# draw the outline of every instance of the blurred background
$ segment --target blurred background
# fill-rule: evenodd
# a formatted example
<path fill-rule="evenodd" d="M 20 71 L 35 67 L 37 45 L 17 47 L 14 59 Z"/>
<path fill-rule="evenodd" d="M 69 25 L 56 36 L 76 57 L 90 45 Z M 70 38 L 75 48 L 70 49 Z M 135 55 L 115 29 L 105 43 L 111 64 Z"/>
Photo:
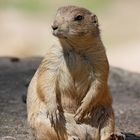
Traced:
<path fill-rule="evenodd" d="M 0 56 L 7 56 L 22 57 L 42 56 L 46 54 L 47 48 L 51 47 L 53 44 L 57 44 L 57 40 L 51 33 L 51 24 L 55 15 L 57 8 L 61 6 L 68 5 L 75 5 L 82 6 L 89 9 L 93 11 L 97 14 L 99 20 L 101 32 L 101 36 L 105 46 L 107 50 L 109 61 L 111 65 L 123 68 L 131 71 L 140 72 L 140 0 L 78 0 L 0 0 Z"/>

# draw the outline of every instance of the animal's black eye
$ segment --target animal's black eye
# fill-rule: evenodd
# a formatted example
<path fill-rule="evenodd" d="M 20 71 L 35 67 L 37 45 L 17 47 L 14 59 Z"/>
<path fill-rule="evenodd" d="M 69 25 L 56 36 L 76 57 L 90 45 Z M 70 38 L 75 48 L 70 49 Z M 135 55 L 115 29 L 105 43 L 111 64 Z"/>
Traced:
<path fill-rule="evenodd" d="M 77 16 L 73 19 L 76 21 L 80 21 L 84 19 L 84 16 L 80 15 Z"/>

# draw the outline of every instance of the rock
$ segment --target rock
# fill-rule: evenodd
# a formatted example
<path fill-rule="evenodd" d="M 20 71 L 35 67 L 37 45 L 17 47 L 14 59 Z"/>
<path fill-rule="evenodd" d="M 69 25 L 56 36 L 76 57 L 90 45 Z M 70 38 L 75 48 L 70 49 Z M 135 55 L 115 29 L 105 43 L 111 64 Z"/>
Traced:
<path fill-rule="evenodd" d="M 41 58 L 28 58 L 24 59 L 10 58 L 0 58 L 0 112 L 1 110 L 0 117 L 0 140 L 30 140 L 26 122 L 26 104 L 22 100 L 26 94 L 28 85 L 32 77 L 41 61 Z M 116 123 L 118 130 L 123 132 L 126 136 L 126 140 L 140 140 L 140 137 L 133 134 L 138 134 L 140 131 L 140 117 L 139 119 L 140 113 L 140 74 L 136 73 L 129 72 L 118 68 L 111 67 L 109 82 L 110 88 L 113 96 L 114 102 L 113 106 L 114 106 L 116 117 Z"/>
<path fill-rule="evenodd" d="M 128 71 L 112 67 L 111 70 L 109 79 L 109 83 L 114 102 L 113 103 L 114 108 L 116 117 L 116 124 L 121 131 L 126 132 L 136 133 L 140 131 L 140 91 L 140 74 L 136 73 L 128 72 Z"/>

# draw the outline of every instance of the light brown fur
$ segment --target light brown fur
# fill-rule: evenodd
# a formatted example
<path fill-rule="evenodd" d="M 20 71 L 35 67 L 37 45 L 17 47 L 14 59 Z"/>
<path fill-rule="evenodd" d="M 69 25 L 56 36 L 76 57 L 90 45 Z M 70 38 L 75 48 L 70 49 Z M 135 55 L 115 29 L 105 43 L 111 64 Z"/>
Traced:
<path fill-rule="evenodd" d="M 47 53 L 45 57 L 34 76 L 32 80 L 28 89 L 27 104 L 28 120 L 29 124 L 32 129 L 36 139 L 39 140 L 85 140 L 109 140 L 112 133 L 114 133 L 114 115 L 112 107 L 112 99 L 109 91 L 107 82 L 108 78 L 109 66 L 104 47 L 100 38 L 100 33 L 99 31 L 97 17 L 92 13 L 86 9 L 74 6 L 66 6 L 58 9 L 52 28 L 57 27 L 57 29 L 54 29 L 53 34 L 58 37 L 61 45 L 59 46 L 53 46 Z M 77 20 L 75 17 L 82 14 L 83 19 Z"/>

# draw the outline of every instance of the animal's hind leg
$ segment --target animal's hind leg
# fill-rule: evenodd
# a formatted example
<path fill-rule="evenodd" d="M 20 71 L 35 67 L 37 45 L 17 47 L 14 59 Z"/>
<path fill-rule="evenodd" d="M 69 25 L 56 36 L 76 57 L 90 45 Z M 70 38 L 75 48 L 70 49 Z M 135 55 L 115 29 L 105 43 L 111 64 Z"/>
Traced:
<path fill-rule="evenodd" d="M 65 118 L 67 120 L 61 120 L 61 121 L 57 128 L 51 126 L 50 120 L 46 117 L 43 115 L 39 115 L 34 119 L 36 120 L 33 120 L 32 124 L 34 124 L 33 129 L 34 127 L 34 132 L 36 140 L 93 140 L 93 138 L 90 138 L 94 136 L 94 132 L 92 127 L 85 124 L 81 125 L 80 124 L 76 124 L 75 120 L 74 120 L 73 116 L 66 115 Z M 89 135 L 90 135 L 90 137 L 86 136 Z"/>
<path fill-rule="evenodd" d="M 52 127 L 49 119 L 45 117 L 39 116 L 34 120 L 34 124 L 36 124 L 32 127 L 34 127 L 34 132 L 36 140 L 67 140 L 66 131 L 65 133 L 65 128 L 62 129 L 62 127 L 59 127 L 55 129 L 56 128 Z M 63 124 L 63 123 L 64 122 L 60 123 Z"/>

